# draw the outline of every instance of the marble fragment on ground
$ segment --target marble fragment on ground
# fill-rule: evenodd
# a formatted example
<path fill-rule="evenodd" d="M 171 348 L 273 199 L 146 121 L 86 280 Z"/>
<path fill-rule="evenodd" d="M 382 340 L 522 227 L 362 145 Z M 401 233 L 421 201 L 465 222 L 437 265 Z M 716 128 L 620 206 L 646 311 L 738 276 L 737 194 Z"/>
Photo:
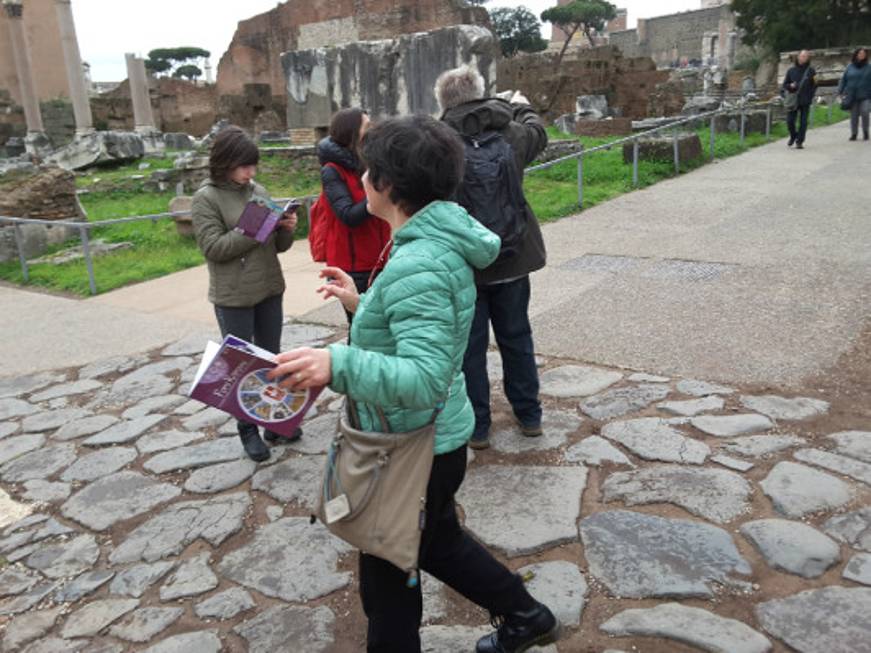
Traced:
<path fill-rule="evenodd" d="M 816 578 L 840 560 L 840 547 L 836 542 L 811 526 L 800 522 L 778 519 L 761 519 L 743 524 L 739 531 L 758 549 L 768 565 L 775 569 L 807 578 Z"/>

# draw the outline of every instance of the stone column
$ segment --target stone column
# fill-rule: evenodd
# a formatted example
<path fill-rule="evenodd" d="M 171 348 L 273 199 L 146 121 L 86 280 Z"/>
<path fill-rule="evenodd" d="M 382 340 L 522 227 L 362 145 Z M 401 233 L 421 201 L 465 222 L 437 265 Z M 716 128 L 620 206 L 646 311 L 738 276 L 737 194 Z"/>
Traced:
<path fill-rule="evenodd" d="M 70 96 L 75 116 L 77 137 L 88 134 L 94 131 L 88 91 L 85 83 L 84 74 L 71 5 L 71 0 L 55 0 L 60 34 L 69 85 Z"/>
<path fill-rule="evenodd" d="M 156 128 L 153 115 L 144 60 L 135 56 L 134 54 L 129 53 L 125 55 L 127 67 L 130 90 L 134 113 L 135 131 L 145 134 L 155 132 Z"/>
<path fill-rule="evenodd" d="M 28 150 L 33 151 L 30 145 L 33 141 L 44 140 L 44 128 L 32 73 L 31 60 L 23 23 L 23 4 L 19 1 L 4 1 L 3 5 L 8 17 L 9 31 L 21 98 L 21 103 L 24 109 L 28 133 Z"/>

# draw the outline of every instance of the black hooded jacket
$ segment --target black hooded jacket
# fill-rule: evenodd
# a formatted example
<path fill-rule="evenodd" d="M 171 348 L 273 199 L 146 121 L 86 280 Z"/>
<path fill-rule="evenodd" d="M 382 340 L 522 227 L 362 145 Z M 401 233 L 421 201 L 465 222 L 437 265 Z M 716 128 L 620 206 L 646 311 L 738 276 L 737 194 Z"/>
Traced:
<path fill-rule="evenodd" d="M 321 167 L 321 179 L 324 192 L 329 203 L 339 220 L 349 227 L 356 227 L 362 225 L 369 217 L 366 200 L 354 203 L 349 190 L 341 176 L 336 170 L 327 164 L 331 163 L 336 164 L 352 172 L 359 172 L 360 167 L 357 158 L 349 149 L 334 142 L 331 138 L 327 137 L 320 141 L 318 145 L 318 156 Z"/>
<path fill-rule="evenodd" d="M 523 104 L 512 104 L 497 97 L 469 102 L 450 109 L 444 113 L 441 119 L 461 134 L 473 137 L 488 131 L 498 131 L 513 150 L 520 178 L 523 179 L 523 169 L 535 160 L 547 145 L 548 139 L 543 123 L 531 106 Z M 546 250 L 538 221 L 527 204 L 527 229 L 526 236 L 516 256 L 494 264 L 477 274 L 476 281 L 483 285 L 502 282 L 522 277 L 542 268 L 546 263 Z"/>
<path fill-rule="evenodd" d="M 809 63 L 802 66 L 797 64 L 790 68 L 786 75 L 782 86 L 785 91 L 789 91 L 798 90 L 799 94 L 798 103 L 800 107 L 810 106 L 816 93 L 815 69 Z M 802 86 L 802 80 L 805 76 L 807 72 L 807 78 Z M 796 86 L 795 90 L 789 86 L 794 83 Z"/>

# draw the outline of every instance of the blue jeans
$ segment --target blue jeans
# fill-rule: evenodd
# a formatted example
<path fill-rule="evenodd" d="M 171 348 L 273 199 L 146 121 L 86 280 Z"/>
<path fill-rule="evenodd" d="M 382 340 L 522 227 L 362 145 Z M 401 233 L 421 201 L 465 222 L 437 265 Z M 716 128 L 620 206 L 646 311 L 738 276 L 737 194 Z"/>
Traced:
<path fill-rule="evenodd" d="M 464 362 L 467 391 L 475 413 L 476 423 L 473 438 L 484 438 L 491 425 L 489 378 L 487 372 L 487 351 L 489 343 L 489 327 L 491 323 L 502 358 L 505 393 L 513 409 L 515 415 L 522 425 L 535 426 L 541 423 L 542 411 L 539 399 L 539 382 L 528 310 L 530 298 L 530 279 L 526 276 L 510 283 L 479 286 L 475 312 Z"/>

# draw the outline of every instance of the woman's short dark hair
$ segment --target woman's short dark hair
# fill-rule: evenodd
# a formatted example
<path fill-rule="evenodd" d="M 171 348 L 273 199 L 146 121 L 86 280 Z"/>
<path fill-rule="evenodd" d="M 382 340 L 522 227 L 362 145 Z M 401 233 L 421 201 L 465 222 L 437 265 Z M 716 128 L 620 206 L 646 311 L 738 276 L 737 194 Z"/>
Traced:
<path fill-rule="evenodd" d="M 864 47 L 858 47 L 854 52 L 852 56 L 852 63 L 855 63 L 854 64 L 858 62 L 858 56 L 860 52 L 864 51 L 866 54 L 866 62 L 868 58 L 868 49 Z"/>
<path fill-rule="evenodd" d="M 364 116 L 368 115 L 365 110 L 358 108 L 347 108 L 339 111 L 333 116 L 329 128 L 329 136 L 335 143 L 350 150 L 354 155 L 359 157 L 360 135 L 360 130 Z"/>
<path fill-rule="evenodd" d="M 390 187 L 389 199 L 408 215 L 412 215 L 434 201 L 452 199 L 463 177 L 465 149 L 461 139 L 451 127 L 428 116 L 416 115 L 407 117 L 389 119 L 379 123 L 367 132 L 362 145 L 362 157 L 367 167 L 370 181 L 375 189 L 380 191 Z"/>
<path fill-rule="evenodd" d="M 258 147 L 247 135 L 242 129 L 236 126 L 228 126 L 218 133 L 211 148 L 209 162 L 211 180 L 220 182 L 226 181 L 230 172 L 239 166 L 258 165 L 260 156 Z"/>

